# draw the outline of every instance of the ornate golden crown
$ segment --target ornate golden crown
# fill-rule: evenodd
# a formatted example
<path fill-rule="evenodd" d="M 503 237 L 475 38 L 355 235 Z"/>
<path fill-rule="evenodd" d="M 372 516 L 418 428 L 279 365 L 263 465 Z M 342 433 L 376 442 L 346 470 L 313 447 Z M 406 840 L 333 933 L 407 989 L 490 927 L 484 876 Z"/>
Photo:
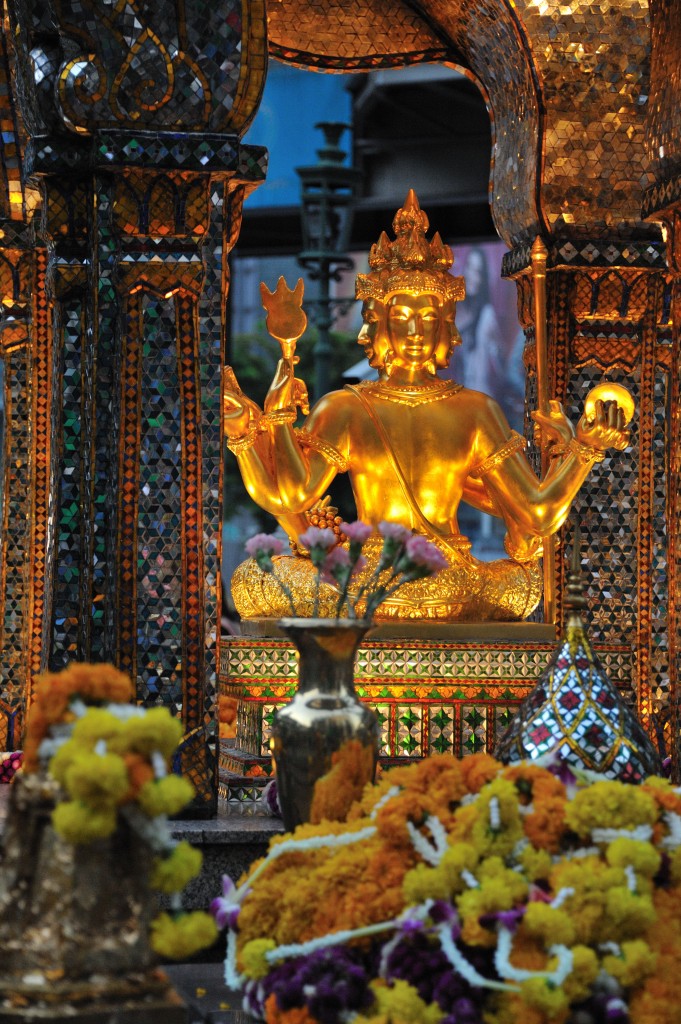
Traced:
<path fill-rule="evenodd" d="M 427 216 L 421 209 L 415 193 L 411 188 L 402 208 L 398 210 L 393 221 L 395 241 L 391 242 L 386 233 L 382 232 L 377 243 L 372 246 L 369 257 L 370 273 L 357 275 L 355 296 L 359 299 L 375 298 L 382 301 L 399 292 L 414 294 L 435 294 L 445 299 L 462 300 L 465 296 L 464 277 L 455 277 L 448 272 L 455 260 L 450 245 L 444 244 L 436 231 L 430 243 L 426 238 L 429 222 Z"/>

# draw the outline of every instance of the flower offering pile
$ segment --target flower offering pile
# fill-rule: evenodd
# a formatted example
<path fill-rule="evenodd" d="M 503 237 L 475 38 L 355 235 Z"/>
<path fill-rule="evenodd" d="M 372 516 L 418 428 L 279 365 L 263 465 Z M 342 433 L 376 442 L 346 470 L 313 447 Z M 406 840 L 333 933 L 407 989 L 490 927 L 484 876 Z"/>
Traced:
<path fill-rule="evenodd" d="M 345 822 L 307 824 L 273 841 L 269 852 L 234 889 L 227 879 L 212 908 L 219 925 L 228 927 L 226 984 L 243 990 L 245 1009 L 271 1024 L 543 1024 L 681 1024 L 681 791 L 659 777 L 636 786 L 591 775 L 576 776 L 562 764 L 550 769 L 527 763 L 504 767 L 487 754 L 457 760 L 444 754 L 388 773 L 354 805 Z"/>
<path fill-rule="evenodd" d="M 195 790 L 189 781 L 169 771 L 170 760 L 182 736 L 182 724 L 161 706 L 148 709 L 131 704 L 133 689 L 130 679 L 110 665 L 74 664 L 61 673 L 43 675 L 39 680 L 36 699 L 30 711 L 25 746 L 24 773 L 45 772 L 59 784 L 61 796 L 52 813 L 53 828 L 68 843 L 81 846 L 110 838 L 123 821 L 154 853 L 149 886 L 169 896 L 171 912 L 159 914 L 151 923 L 150 944 L 160 956 L 175 959 L 184 958 L 216 941 L 217 929 L 211 916 L 203 912 L 183 913 L 179 892 L 201 871 L 202 854 L 186 842 L 176 842 L 171 836 L 167 817 L 180 811 L 191 799 Z"/>

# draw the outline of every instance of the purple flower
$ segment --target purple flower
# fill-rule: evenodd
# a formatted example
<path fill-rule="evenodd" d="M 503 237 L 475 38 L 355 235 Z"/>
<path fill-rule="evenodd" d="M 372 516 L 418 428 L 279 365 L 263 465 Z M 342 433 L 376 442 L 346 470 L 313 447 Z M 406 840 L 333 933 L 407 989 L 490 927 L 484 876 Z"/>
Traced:
<path fill-rule="evenodd" d="M 283 549 L 282 541 L 275 536 L 262 533 L 259 533 L 250 538 L 246 543 L 245 548 L 249 556 L 257 558 L 258 554 L 273 555 L 279 555 Z"/>
<path fill-rule="evenodd" d="M 344 587 L 350 577 L 361 570 L 366 564 L 366 559 L 360 555 L 353 562 L 347 550 L 339 546 L 328 552 L 321 566 L 322 581 L 329 583 L 338 582 Z"/>
<path fill-rule="evenodd" d="M 349 1016 L 369 1008 L 374 998 L 368 985 L 374 970 L 366 964 L 362 951 L 337 946 L 314 952 L 308 956 L 287 960 L 276 966 L 260 982 L 256 991 L 252 983 L 247 984 L 246 993 L 251 1012 L 264 1004 L 268 996 L 273 994 L 282 1013 L 305 1006 L 319 1024 L 342 1024 Z"/>
<path fill-rule="evenodd" d="M 309 527 L 299 538 L 300 543 L 310 550 L 313 548 L 321 548 L 328 550 L 337 544 L 338 539 L 332 529 L 328 528 Z"/>
<path fill-rule="evenodd" d="M 341 529 L 350 542 L 362 545 L 366 542 L 373 532 L 373 527 L 359 520 L 352 523 L 342 522 Z"/>
<path fill-rule="evenodd" d="M 214 917 L 219 928 L 228 927 L 235 930 L 240 909 L 240 905 L 232 900 L 237 887 L 229 876 L 223 874 L 222 879 L 222 895 L 213 899 L 210 905 L 210 912 Z"/>
<path fill-rule="evenodd" d="M 523 906 L 506 911 L 493 912 L 482 914 L 479 920 L 482 927 L 490 927 L 496 923 L 501 925 L 511 932 L 515 932 L 527 909 Z"/>
<path fill-rule="evenodd" d="M 332 529 L 328 528 L 309 527 L 305 532 L 300 535 L 299 542 L 309 550 L 310 558 L 312 563 L 318 570 L 322 568 L 328 551 L 338 543 L 338 538 Z"/>
<path fill-rule="evenodd" d="M 435 573 L 442 569 L 447 568 L 447 560 L 437 547 L 431 542 L 421 535 L 413 535 L 407 541 L 405 547 L 405 557 L 416 565 L 427 569 L 429 573 Z"/>
<path fill-rule="evenodd" d="M 328 552 L 321 567 L 322 577 L 327 582 L 331 582 L 335 579 L 343 579 L 350 573 L 350 557 L 348 552 L 344 547 L 337 546 Z"/>
<path fill-rule="evenodd" d="M 269 813 L 273 816 L 278 817 L 282 817 L 281 807 L 279 802 L 277 782 L 276 778 L 272 778 L 264 787 L 261 797 L 262 802 Z"/>
<path fill-rule="evenodd" d="M 389 540 L 399 544 L 405 544 L 412 535 L 409 530 L 400 524 L 382 521 L 378 525 L 378 531 L 385 540 Z"/>
<path fill-rule="evenodd" d="M 452 927 L 452 932 L 454 939 L 458 938 L 460 933 L 458 912 L 452 904 L 444 900 L 435 900 L 429 910 L 429 917 L 434 924 L 449 922 Z"/>
<path fill-rule="evenodd" d="M 482 1007 L 484 1003 L 484 994 L 473 987 L 456 972 L 443 952 L 437 940 L 426 931 L 405 933 L 403 938 L 392 950 L 387 959 L 385 981 L 401 979 L 411 984 L 426 1003 L 437 1003 L 446 1015 L 447 1024 L 482 1024 Z M 494 978 L 496 974 L 493 963 L 493 951 L 459 944 L 463 954 L 483 976 Z"/>

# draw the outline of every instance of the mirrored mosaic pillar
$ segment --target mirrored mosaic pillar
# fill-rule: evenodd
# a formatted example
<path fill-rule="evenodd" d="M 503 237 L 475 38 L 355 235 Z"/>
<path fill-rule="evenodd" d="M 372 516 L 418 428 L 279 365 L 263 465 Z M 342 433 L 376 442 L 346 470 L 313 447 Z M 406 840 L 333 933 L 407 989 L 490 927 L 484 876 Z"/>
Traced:
<path fill-rule="evenodd" d="M 49 448 L 47 412 L 47 384 L 49 373 L 49 347 L 45 301 L 35 302 L 36 285 L 44 284 L 46 261 L 44 249 L 36 244 L 32 225 L 7 219 L 0 224 L 0 644 L 3 665 L 0 675 L 0 749 L 11 749 L 20 744 L 31 677 L 45 665 L 42 650 L 42 625 L 46 583 L 47 453 Z"/>
<path fill-rule="evenodd" d="M 19 90 L 28 137 L 23 170 L 42 185 L 42 236 L 47 249 L 46 288 L 52 334 L 50 387 L 46 391 L 52 441 L 49 454 L 48 599 L 42 604 L 44 653 L 53 670 L 73 660 L 112 661 L 134 677 L 142 703 L 163 704 L 182 719 L 186 732 L 179 765 L 194 778 L 203 810 L 209 809 L 216 793 L 205 739 L 213 724 L 219 638 L 222 501 L 221 390 L 228 253 L 238 237 L 243 199 L 265 178 L 265 149 L 241 144 L 240 137 L 257 108 L 266 70 L 265 10 L 261 0 L 224 0 L 213 5 L 166 0 L 151 6 L 130 0 L 123 9 L 87 0 L 16 4 Z"/>
<path fill-rule="evenodd" d="M 633 393 L 637 411 L 631 426 L 631 446 L 623 453 L 612 451 L 593 470 L 574 503 L 566 529 L 561 534 L 556 556 L 556 583 L 559 596 L 563 594 L 567 555 L 574 523 L 580 524 L 583 566 L 590 582 L 590 634 L 601 650 L 634 651 L 634 671 L 622 691 L 652 733 L 667 729 L 670 700 L 669 663 L 670 621 L 667 561 L 667 509 L 672 491 L 668 472 L 667 421 L 672 376 L 670 302 L 663 243 L 646 238 L 623 241 L 615 239 L 557 240 L 550 245 L 547 279 L 549 368 L 549 394 L 561 400 L 573 424 L 581 417 L 587 392 L 603 380 L 621 383 Z M 527 410 L 537 408 L 536 357 L 533 317 L 533 284 L 527 267 L 530 252 L 517 249 L 510 253 L 505 264 L 506 274 L 517 278 L 520 320 L 526 332 Z M 527 434 L 532 439 L 532 421 L 528 419 Z"/>
<path fill-rule="evenodd" d="M 655 183 L 646 191 L 643 201 L 643 218 L 663 224 L 669 270 L 669 300 L 670 314 L 668 358 L 669 369 L 668 402 L 664 424 L 667 437 L 666 454 L 666 475 L 669 483 L 666 520 L 668 551 L 667 568 L 669 579 L 669 685 L 674 696 L 670 709 L 672 744 L 673 776 L 678 785 L 681 780 L 681 600 L 681 244 L 681 6 L 677 0 L 656 0 L 650 11 L 652 48 L 647 143 Z"/>

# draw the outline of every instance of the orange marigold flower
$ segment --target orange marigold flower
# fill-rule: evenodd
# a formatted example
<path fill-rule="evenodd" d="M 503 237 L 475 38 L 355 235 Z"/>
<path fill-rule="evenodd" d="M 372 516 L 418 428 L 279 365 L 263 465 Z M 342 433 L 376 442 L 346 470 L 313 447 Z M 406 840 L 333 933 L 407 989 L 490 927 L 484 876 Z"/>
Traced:
<path fill-rule="evenodd" d="M 564 798 L 553 796 L 533 802 L 534 811 L 524 816 L 523 823 L 525 834 L 535 848 L 547 850 L 552 853 L 557 853 L 566 829 L 565 818 L 565 810 L 566 802 Z"/>
<path fill-rule="evenodd" d="M 503 777 L 515 783 L 522 803 L 527 804 L 541 797 L 561 796 L 565 799 L 566 793 L 565 788 L 562 782 L 546 769 L 530 763 L 524 763 L 507 767 L 503 772 Z"/>
<path fill-rule="evenodd" d="M 373 745 L 364 745 L 357 739 L 347 741 L 332 756 L 332 768 L 315 783 L 310 813 L 310 822 L 316 823 L 326 820 L 344 820 L 354 802 L 360 798 L 367 780 L 371 778 L 375 756 Z"/>
<path fill-rule="evenodd" d="M 147 759 L 138 754 L 128 753 L 123 756 L 128 772 L 130 787 L 121 802 L 128 802 L 136 798 L 142 786 L 154 779 L 154 773 L 152 767 Z"/>
<path fill-rule="evenodd" d="M 487 783 L 496 777 L 502 766 L 492 756 L 485 753 L 481 753 L 464 757 L 461 762 L 461 769 L 465 784 L 469 792 L 476 793 Z"/>
<path fill-rule="evenodd" d="M 284 1011 L 280 1010 L 275 995 L 271 994 L 267 999 L 265 1003 L 265 1018 L 266 1024 L 318 1024 L 317 1018 L 314 1018 L 309 1012 L 306 1007 L 294 1008 Z"/>
<path fill-rule="evenodd" d="M 379 810 L 376 816 L 376 825 L 379 833 L 387 843 L 393 846 L 403 846 L 412 847 L 412 843 L 406 823 L 410 822 L 418 828 L 423 824 L 428 816 L 436 812 L 432 801 L 427 795 L 407 790 L 403 791 L 386 802 Z"/>

